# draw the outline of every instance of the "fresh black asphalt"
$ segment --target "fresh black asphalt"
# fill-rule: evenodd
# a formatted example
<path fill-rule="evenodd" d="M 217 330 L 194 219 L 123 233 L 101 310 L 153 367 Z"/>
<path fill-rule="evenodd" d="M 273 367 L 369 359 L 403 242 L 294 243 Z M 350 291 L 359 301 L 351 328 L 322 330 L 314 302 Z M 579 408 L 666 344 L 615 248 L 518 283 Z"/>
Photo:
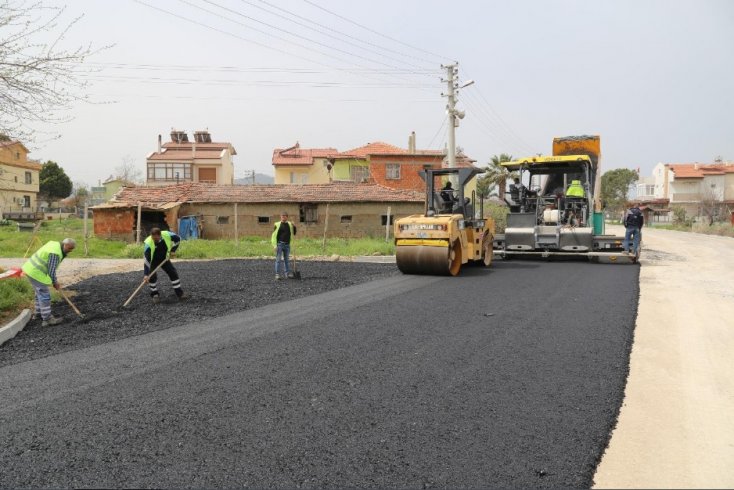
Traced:
<path fill-rule="evenodd" d="M 268 304 L 216 318 L 192 315 L 190 324 L 177 322 L 105 342 L 63 347 L 68 352 L 24 362 L 18 357 L 0 367 L 0 486 L 9 487 L 421 487 L 589 487 L 622 400 L 637 307 L 639 267 L 566 262 L 497 262 L 490 268 L 466 268 L 457 279 L 394 275 L 394 265 L 376 265 L 376 280 L 284 302 Z M 128 322 L 157 318 L 158 310 L 142 305 L 124 316 Z M 288 297 L 297 297 L 307 280 L 277 285 L 263 277 L 262 288 L 289 287 Z M 205 304 L 164 305 L 160 312 L 181 317 L 187 309 L 200 310 Z M 101 330 L 112 317 L 87 321 Z M 89 282 L 96 291 L 104 286 L 104 278 Z M 329 271 L 347 264 L 328 264 Z M 2 360 L 11 352 L 1 348 Z"/>

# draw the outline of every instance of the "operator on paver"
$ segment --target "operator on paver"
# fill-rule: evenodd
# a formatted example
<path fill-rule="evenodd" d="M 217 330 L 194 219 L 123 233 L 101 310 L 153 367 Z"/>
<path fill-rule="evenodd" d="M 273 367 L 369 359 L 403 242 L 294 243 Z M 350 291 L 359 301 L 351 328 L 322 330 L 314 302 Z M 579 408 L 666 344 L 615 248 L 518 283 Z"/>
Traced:
<path fill-rule="evenodd" d="M 570 197 L 583 198 L 585 197 L 585 192 L 584 188 L 579 180 L 573 180 L 566 191 L 566 197 Z"/>
<path fill-rule="evenodd" d="M 144 281 L 148 283 L 150 290 L 151 297 L 154 303 L 160 303 L 160 295 L 157 286 L 157 273 L 149 275 L 151 271 L 156 269 L 161 263 L 165 261 L 161 268 L 168 276 L 174 289 L 174 291 L 179 300 L 184 300 L 188 297 L 181 288 L 178 272 L 169 259 L 173 258 L 180 243 L 180 237 L 175 233 L 168 231 L 161 231 L 160 228 L 153 228 L 149 237 L 144 240 Z"/>
<path fill-rule="evenodd" d="M 35 309 L 34 318 L 40 315 L 42 319 L 42 327 L 57 325 L 64 320 L 60 317 L 53 317 L 51 307 L 51 298 L 49 289 L 51 285 L 57 290 L 61 289 L 56 274 L 59 265 L 68 254 L 76 248 L 76 242 L 70 238 L 65 238 L 62 242 L 50 241 L 37 250 L 22 267 L 23 272 L 27 275 L 35 291 Z"/>

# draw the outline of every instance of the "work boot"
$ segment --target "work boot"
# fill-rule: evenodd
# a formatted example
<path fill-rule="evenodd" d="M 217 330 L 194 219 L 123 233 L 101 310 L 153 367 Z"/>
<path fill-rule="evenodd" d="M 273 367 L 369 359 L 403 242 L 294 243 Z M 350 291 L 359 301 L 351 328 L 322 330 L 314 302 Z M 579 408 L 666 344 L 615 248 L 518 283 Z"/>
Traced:
<path fill-rule="evenodd" d="M 280 275 L 276 274 L 275 276 L 275 280 L 280 280 L 283 278 Z"/>
<path fill-rule="evenodd" d="M 179 295 L 177 295 L 180 302 L 181 301 L 189 300 L 190 296 L 188 293 L 184 292 Z"/>
<path fill-rule="evenodd" d="M 45 327 L 57 325 L 61 323 L 62 323 L 63 319 L 59 317 L 50 316 L 47 320 L 43 320 L 42 323 L 42 327 Z"/>
<path fill-rule="evenodd" d="M 152 297 L 152 302 L 155 304 L 159 304 L 160 302 L 160 295 L 155 295 L 153 296 Z"/>

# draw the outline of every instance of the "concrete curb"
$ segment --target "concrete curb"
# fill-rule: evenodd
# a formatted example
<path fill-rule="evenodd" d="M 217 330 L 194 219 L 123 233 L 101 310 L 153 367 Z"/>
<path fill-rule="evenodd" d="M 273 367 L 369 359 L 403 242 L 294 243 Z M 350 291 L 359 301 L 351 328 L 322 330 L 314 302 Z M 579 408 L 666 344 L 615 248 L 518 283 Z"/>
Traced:
<path fill-rule="evenodd" d="M 17 333 L 23 330 L 30 320 L 31 316 L 31 309 L 24 309 L 17 317 L 4 326 L 0 327 L 0 345 L 11 339 L 17 335 Z"/>

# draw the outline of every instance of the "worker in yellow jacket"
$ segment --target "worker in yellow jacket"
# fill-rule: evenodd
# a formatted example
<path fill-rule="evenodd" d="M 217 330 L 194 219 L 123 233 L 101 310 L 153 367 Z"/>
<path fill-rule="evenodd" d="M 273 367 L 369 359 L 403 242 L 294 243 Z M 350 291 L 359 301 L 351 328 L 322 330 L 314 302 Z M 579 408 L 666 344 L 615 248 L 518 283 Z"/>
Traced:
<path fill-rule="evenodd" d="M 585 198 L 585 191 L 583 186 L 579 180 L 573 180 L 566 191 L 566 197 L 570 197 Z"/>
<path fill-rule="evenodd" d="M 275 270 L 275 279 L 279 280 L 283 277 L 293 277 L 290 269 L 289 258 L 291 238 L 297 233 L 296 227 L 288 218 L 288 213 L 285 211 L 281 211 L 281 220 L 274 225 L 274 229 L 270 239 L 276 255 Z M 284 275 L 282 276 L 280 270 L 281 258 L 284 263 Z"/>
<path fill-rule="evenodd" d="M 49 285 L 58 290 L 61 288 L 56 275 L 58 267 L 63 260 L 76 246 L 75 240 L 66 237 L 62 242 L 49 241 L 33 254 L 23 265 L 22 269 L 29 279 L 35 291 L 35 316 L 41 315 L 43 327 L 60 324 L 64 319 L 52 316 L 51 305 L 51 299 Z"/>

